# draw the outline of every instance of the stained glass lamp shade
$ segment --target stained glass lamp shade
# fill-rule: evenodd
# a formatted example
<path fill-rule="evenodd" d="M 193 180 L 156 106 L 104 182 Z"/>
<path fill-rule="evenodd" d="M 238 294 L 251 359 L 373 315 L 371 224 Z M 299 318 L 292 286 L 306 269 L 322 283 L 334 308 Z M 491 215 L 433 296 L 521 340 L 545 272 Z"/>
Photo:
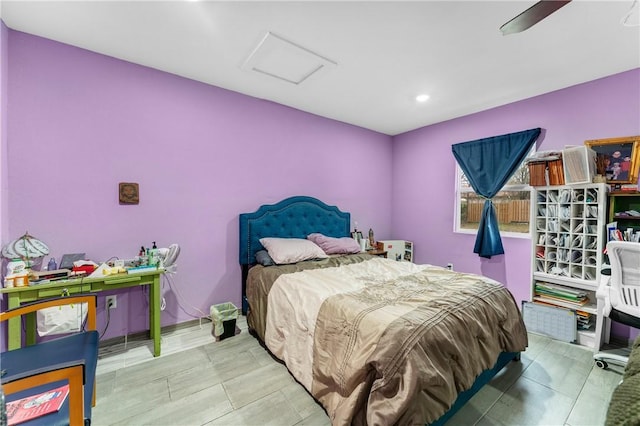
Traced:
<path fill-rule="evenodd" d="M 2 250 L 2 256 L 10 260 L 13 259 L 21 259 L 27 263 L 27 267 L 31 267 L 49 253 L 49 249 L 47 245 L 41 241 L 25 232 L 24 235 L 8 243 Z"/>

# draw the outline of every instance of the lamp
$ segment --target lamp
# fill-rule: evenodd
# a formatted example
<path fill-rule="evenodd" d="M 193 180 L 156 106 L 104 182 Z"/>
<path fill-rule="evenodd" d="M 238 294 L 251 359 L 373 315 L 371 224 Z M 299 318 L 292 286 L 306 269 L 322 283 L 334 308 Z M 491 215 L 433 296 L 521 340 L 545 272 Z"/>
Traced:
<path fill-rule="evenodd" d="M 49 249 L 46 244 L 26 232 L 24 235 L 10 242 L 2 248 L 2 256 L 10 260 L 15 259 L 22 259 L 26 264 L 26 268 L 32 268 L 34 265 L 39 264 L 43 257 L 49 254 Z"/>

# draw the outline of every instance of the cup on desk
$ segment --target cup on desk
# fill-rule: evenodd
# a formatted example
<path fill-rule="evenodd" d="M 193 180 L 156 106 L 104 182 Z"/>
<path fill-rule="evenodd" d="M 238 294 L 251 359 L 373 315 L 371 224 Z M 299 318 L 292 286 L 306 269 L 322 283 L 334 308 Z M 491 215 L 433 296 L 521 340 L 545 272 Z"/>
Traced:
<path fill-rule="evenodd" d="M 24 275 L 14 275 L 5 277 L 4 282 L 4 287 L 7 288 L 20 287 L 24 287 L 29 285 L 28 275 L 26 274 L 22 274 Z"/>
<path fill-rule="evenodd" d="M 14 286 L 14 282 L 13 277 L 5 277 L 4 280 L 4 287 L 7 288 L 13 288 Z"/>
<path fill-rule="evenodd" d="M 23 275 L 22 275 L 15 277 L 14 281 L 14 285 L 17 287 L 24 287 L 29 285 L 29 281 L 28 276 L 27 274 Z"/>

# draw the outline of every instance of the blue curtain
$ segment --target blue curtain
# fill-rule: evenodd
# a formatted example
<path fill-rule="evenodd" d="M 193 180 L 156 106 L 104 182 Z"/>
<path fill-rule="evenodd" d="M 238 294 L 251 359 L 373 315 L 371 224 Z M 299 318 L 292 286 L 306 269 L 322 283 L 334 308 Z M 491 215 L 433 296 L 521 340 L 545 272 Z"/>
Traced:
<path fill-rule="evenodd" d="M 519 132 L 456 144 L 452 146 L 453 154 L 475 192 L 485 199 L 474 249 L 475 253 L 482 257 L 489 258 L 494 255 L 504 254 L 495 210 L 491 200 L 502 188 L 508 181 L 526 157 L 531 147 L 541 133 L 541 129 L 537 128 Z"/>

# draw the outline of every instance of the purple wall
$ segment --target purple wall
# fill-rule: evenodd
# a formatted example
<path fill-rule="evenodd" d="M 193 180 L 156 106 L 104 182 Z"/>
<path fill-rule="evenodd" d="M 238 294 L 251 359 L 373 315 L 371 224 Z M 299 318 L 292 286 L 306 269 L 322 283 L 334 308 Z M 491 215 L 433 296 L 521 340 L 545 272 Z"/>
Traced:
<path fill-rule="evenodd" d="M 640 68 L 630 71 L 478 113 L 423 128 L 395 137 L 393 149 L 393 176 L 392 229 L 394 237 L 415 241 L 415 254 L 417 263 L 429 263 L 443 266 L 452 261 L 456 270 L 483 274 L 506 284 L 518 301 L 529 299 L 531 282 L 531 242 L 529 238 L 502 238 L 506 255 L 483 259 L 472 253 L 476 235 L 453 233 L 454 211 L 455 161 L 451 151 L 452 144 L 538 127 L 545 129 L 538 150 L 560 149 L 567 145 L 580 145 L 587 140 L 640 134 Z M 630 329 L 614 324 L 613 333 L 626 339 Z"/>
<path fill-rule="evenodd" d="M 382 237 L 390 235 L 391 169 L 392 137 L 97 54 L 12 30 L 8 34 L 10 118 L 9 139 L 9 236 L 2 243 L 28 232 L 46 242 L 58 260 L 63 253 L 83 251 L 96 262 L 115 256 L 127 259 L 136 255 L 140 246 L 156 241 L 161 248 L 175 242 L 181 245 L 178 274 L 174 278 L 176 292 L 186 301 L 180 309 L 174 289 L 164 286 L 167 308 L 162 315 L 163 326 L 190 320 L 189 314 L 208 315 L 210 304 L 228 301 L 240 304 L 241 280 L 238 258 L 238 214 L 295 195 L 311 195 L 351 213 L 362 228 L 372 227 Z M 118 293 L 118 308 L 112 315 L 106 338 L 147 329 L 146 296 L 139 290 Z M 118 203 L 118 181 L 140 183 L 140 205 L 122 206 Z M 104 324 L 104 300 L 99 299 L 99 324 Z M 372 181 L 371 169 L 377 172 Z"/>
<path fill-rule="evenodd" d="M 92 260 L 135 256 L 140 245 L 180 243 L 182 250 L 174 288 L 164 287 L 167 308 L 162 316 L 162 325 L 179 323 L 207 312 L 211 304 L 226 301 L 240 302 L 240 269 L 238 265 L 238 214 L 292 195 L 312 195 L 349 212 L 362 229 L 374 228 L 379 239 L 408 239 L 416 242 L 416 262 L 442 265 L 453 261 L 457 270 L 482 273 L 506 284 L 518 300 L 530 298 L 530 239 L 504 238 L 506 254 L 486 261 L 471 253 L 475 236 L 453 233 L 455 165 L 450 146 L 454 143 L 535 127 L 547 130 L 540 149 L 560 148 L 566 144 L 579 144 L 588 139 L 640 134 L 640 69 L 410 132 L 393 138 L 275 104 L 1 27 L 1 52 L 3 167 L 4 196 L 2 207 L 3 244 L 27 231 L 48 243 L 56 259 L 66 252 L 85 251 Z M 146 329 L 146 296 L 139 290 L 118 293 L 118 305 L 105 337 L 109 338 Z M 119 206 L 116 185 L 123 181 L 140 182 L 140 205 Z M 103 299 L 99 303 L 99 327 L 104 326 Z M 628 334 L 627 328 L 613 328 L 620 337 Z M 8 127 L 5 99 L 9 98 Z M 186 300 L 179 307 L 177 297 Z"/>
<path fill-rule="evenodd" d="M 8 29 L 2 21 L 0 21 L 0 186 L 1 190 L 0 201 L 0 241 L 4 241 L 8 230 L 8 196 L 7 137 L 7 104 L 8 68 Z"/>
<path fill-rule="evenodd" d="M 8 30 L 4 23 L 0 19 L 0 243 L 2 243 L 7 239 L 8 231 L 8 177 L 7 134 L 7 108 L 8 64 Z M 4 321 L 0 326 L 0 336 L 4 336 Z M 1 338 L 0 348 L 4 349 L 5 345 L 5 339 Z"/>

